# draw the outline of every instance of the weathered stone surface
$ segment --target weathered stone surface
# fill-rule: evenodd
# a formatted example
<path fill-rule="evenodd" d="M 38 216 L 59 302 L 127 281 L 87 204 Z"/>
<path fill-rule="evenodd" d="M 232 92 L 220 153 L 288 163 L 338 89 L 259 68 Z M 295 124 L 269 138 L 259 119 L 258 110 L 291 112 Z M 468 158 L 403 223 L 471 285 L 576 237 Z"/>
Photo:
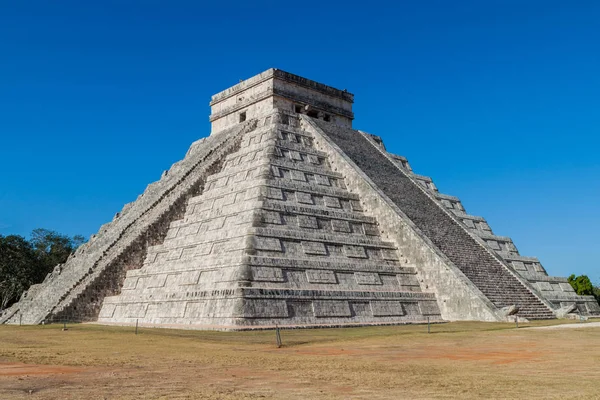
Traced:
<path fill-rule="evenodd" d="M 295 115 L 275 110 L 257 128 L 244 134 L 239 150 L 228 155 L 221 171 L 208 178 L 203 193 L 190 199 L 182 220 L 172 222 L 163 244 L 150 248 L 143 267 L 137 272 L 128 273 L 120 295 L 105 298 L 99 322 L 113 323 L 182 324 L 237 329 L 254 326 L 287 325 L 329 325 L 415 322 L 425 318 L 418 305 L 435 303 L 435 295 L 421 291 L 418 281 L 404 278 L 415 274 L 414 268 L 403 263 L 394 243 L 382 240 L 377 230 L 365 228 L 376 225 L 377 221 L 362 210 L 359 196 L 346 190 L 343 175 L 332 171 L 327 161 L 327 154 L 315 149 L 311 134 L 289 123 L 299 118 Z M 394 298 L 397 311 L 373 313 L 369 303 Z M 440 319 L 439 308 L 429 306 L 427 316 Z M 315 176 L 329 177 L 325 186 Z M 288 125 L 278 124 L 282 119 L 287 119 Z M 244 173 L 242 180 L 231 178 Z M 288 151 L 292 142 L 294 150 Z"/>
<path fill-rule="evenodd" d="M 353 95 L 273 68 L 214 96 L 211 103 L 212 136 L 193 143 L 184 160 L 173 165 L 134 202 L 129 204 L 40 285 L 33 286 L 23 298 L 0 317 L 0 323 L 34 323 L 62 319 L 127 324 L 183 324 L 193 328 L 234 329 L 280 325 L 337 326 L 347 324 L 384 324 L 446 319 L 506 320 L 506 307 L 517 305 L 517 318 L 554 318 L 553 308 L 562 314 L 600 315 L 600 307 L 591 296 L 577 296 L 564 278 L 549 277 L 537 258 L 521 256 L 511 238 L 495 235 L 483 217 L 468 215 L 458 198 L 440 193 L 431 178 L 414 173 L 406 158 L 388 153 L 379 137 L 351 129 Z"/>

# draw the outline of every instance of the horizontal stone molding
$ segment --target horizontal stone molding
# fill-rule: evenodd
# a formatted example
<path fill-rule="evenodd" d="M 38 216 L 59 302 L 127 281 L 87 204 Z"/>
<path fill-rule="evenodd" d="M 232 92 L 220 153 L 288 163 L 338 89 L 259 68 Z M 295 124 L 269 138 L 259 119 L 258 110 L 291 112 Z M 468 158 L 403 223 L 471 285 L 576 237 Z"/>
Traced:
<path fill-rule="evenodd" d="M 250 229 L 250 234 L 262 237 L 270 237 L 284 239 L 319 242 L 363 246 L 373 248 L 397 249 L 393 243 L 379 240 L 373 237 L 369 238 L 365 238 L 359 235 L 352 235 L 312 232 L 304 230 L 281 229 L 258 227 L 254 227 Z"/>
<path fill-rule="evenodd" d="M 356 212 L 339 211 L 339 209 L 335 209 L 317 206 L 309 206 L 284 203 L 269 199 L 264 201 L 262 208 L 265 210 L 277 211 L 287 214 L 300 214 L 326 218 L 331 218 L 343 220 L 375 224 L 376 220 L 372 217 L 366 216 Z"/>
<path fill-rule="evenodd" d="M 282 288 L 270 288 L 266 289 L 260 288 L 241 288 L 244 298 L 283 298 L 291 300 L 334 299 L 345 299 L 350 300 L 359 299 L 366 300 L 375 299 L 373 300 L 382 299 L 417 300 L 435 300 L 435 294 L 427 292 L 411 292 L 389 291 L 376 291 L 372 290 L 368 291 L 332 290 L 301 290 Z"/>
<path fill-rule="evenodd" d="M 263 266 L 278 267 L 286 269 L 296 269 L 303 270 L 310 269 L 333 270 L 341 272 L 357 272 L 357 271 L 382 273 L 389 274 L 409 274 L 414 275 L 416 272 L 414 267 L 401 265 L 388 264 L 384 261 L 378 263 L 367 260 L 362 260 L 359 262 L 351 262 L 345 258 L 338 258 L 329 257 L 325 260 L 316 260 L 311 258 L 305 259 L 297 258 L 249 256 L 248 264 L 254 266 Z"/>

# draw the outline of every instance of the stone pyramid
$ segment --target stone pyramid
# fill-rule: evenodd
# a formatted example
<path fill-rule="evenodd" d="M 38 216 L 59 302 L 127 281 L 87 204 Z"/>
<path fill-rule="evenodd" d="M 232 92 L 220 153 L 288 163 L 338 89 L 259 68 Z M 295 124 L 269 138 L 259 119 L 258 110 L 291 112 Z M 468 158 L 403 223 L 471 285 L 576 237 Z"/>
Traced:
<path fill-rule="evenodd" d="M 272 68 L 212 97 L 212 135 L 193 144 L 184 159 L 167 171 L 134 202 L 129 204 L 41 284 L 33 287 L 0 317 L 0 323 L 37 323 L 63 320 L 201 329 L 256 329 L 277 325 L 306 327 L 404 323 L 443 320 L 503 321 L 513 317 L 540 319 L 560 317 L 570 313 L 600 316 L 600 308 L 591 296 L 576 296 L 565 278 L 549 277 L 537 259 L 520 256 L 510 238 L 495 236 L 483 218 L 468 215 L 457 198 L 439 193 L 430 178 L 414 174 L 405 158 L 388 153 L 379 137 L 352 129 L 352 94 Z"/>

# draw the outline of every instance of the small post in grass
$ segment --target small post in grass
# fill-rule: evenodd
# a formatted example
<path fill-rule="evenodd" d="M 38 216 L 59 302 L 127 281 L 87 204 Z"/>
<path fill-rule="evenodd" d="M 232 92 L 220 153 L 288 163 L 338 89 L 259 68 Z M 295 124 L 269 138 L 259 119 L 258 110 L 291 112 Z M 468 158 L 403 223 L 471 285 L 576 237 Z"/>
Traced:
<path fill-rule="evenodd" d="M 22 314 L 19 314 L 19 326 L 22 326 Z"/>
<path fill-rule="evenodd" d="M 517 330 L 519 328 L 518 321 L 518 317 L 519 316 L 515 315 L 515 321 Z"/>
<path fill-rule="evenodd" d="M 279 349 L 282 345 L 280 333 L 280 330 L 277 324 L 276 327 L 276 336 L 277 346 Z"/>
<path fill-rule="evenodd" d="M 427 320 L 427 331 L 429 335 L 430 332 L 430 318 L 428 315 Z"/>
<path fill-rule="evenodd" d="M 138 333 L 138 321 L 140 320 L 136 319 L 135 334 L 136 336 Z"/>
<path fill-rule="evenodd" d="M 66 324 L 66 320 L 63 320 L 63 327 L 62 331 L 66 331 L 68 330 Z"/>

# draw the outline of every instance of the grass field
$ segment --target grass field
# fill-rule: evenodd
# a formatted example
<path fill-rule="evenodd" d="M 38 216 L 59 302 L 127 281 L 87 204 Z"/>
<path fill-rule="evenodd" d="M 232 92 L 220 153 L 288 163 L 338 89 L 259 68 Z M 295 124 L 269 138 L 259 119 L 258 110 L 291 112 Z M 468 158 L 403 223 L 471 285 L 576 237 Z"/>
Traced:
<path fill-rule="evenodd" d="M 541 330 L 515 327 L 511 324 L 464 322 L 433 325 L 428 335 L 426 325 L 408 326 L 282 331 L 283 348 L 276 348 L 274 331 L 244 332 L 210 332 L 143 329 L 136 336 L 133 328 L 106 327 L 95 325 L 71 325 L 64 333 L 59 325 L 29 327 L 0 326 L 0 399 L 124 399 L 157 398 L 171 399 L 346 398 L 378 399 L 449 398 L 571 398 L 600 399 L 600 328 Z"/>

